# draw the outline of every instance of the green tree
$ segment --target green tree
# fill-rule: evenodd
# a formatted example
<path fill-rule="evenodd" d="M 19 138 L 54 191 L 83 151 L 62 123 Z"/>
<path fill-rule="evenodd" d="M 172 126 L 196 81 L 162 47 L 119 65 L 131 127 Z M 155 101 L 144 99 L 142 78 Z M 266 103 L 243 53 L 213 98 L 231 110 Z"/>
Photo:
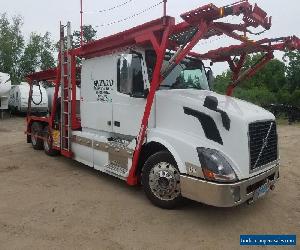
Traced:
<path fill-rule="evenodd" d="M 25 77 L 26 75 L 39 70 L 43 70 L 51 68 L 55 66 L 55 61 L 53 56 L 54 48 L 50 38 L 50 35 L 47 31 L 44 36 L 39 35 L 41 34 L 32 33 L 29 41 L 25 48 L 24 52 L 21 58 L 20 67 L 20 73 L 21 77 Z"/>
<path fill-rule="evenodd" d="M 15 83 L 20 80 L 19 71 L 19 65 L 24 46 L 24 39 L 21 32 L 21 28 L 23 24 L 22 18 L 20 16 L 16 16 L 12 18 L 12 22 L 11 24 L 6 14 L 5 13 L 0 16 L 0 71 L 2 72 L 9 73 L 11 77 L 12 82 Z"/>
<path fill-rule="evenodd" d="M 291 99 L 290 104 L 297 107 L 300 107 L 300 89 L 296 89 L 291 95 Z"/>
<path fill-rule="evenodd" d="M 287 89 L 287 82 L 285 74 L 285 64 L 277 59 L 273 59 L 264 67 L 259 71 L 251 78 L 242 82 L 235 90 L 233 95 L 238 98 L 249 101 L 256 104 L 261 105 L 267 105 L 273 103 L 278 103 L 291 104 L 291 96 Z M 215 91 L 219 93 L 224 94 L 228 85 L 232 82 L 232 73 L 229 69 L 220 75 L 216 77 L 215 82 Z M 261 58 L 262 54 L 255 54 L 247 57 L 242 71 L 249 69 L 251 65 L 254 65 Z"/>
<path fill-rule="evenodd" d="M 221 94 L 225 94 L 227 87 L 232 81 L 232 74 L 230 70 L 228 70 L 224 72 L 220 75 L 218 75 L 215 77 L 214 84 L 214 91 Z"/>
<path fill-rule="evenodd" d="M 97 32 L 91 25 L 84 25 L 83 28 L 83 43 L 87 43 L 93 41 L 95 39 Z M 76 47 L 80 47 L 81 41 L 81 32 L 79 31 L 74 31 L 73 34 L 73 47 L 78 48 Z"/>
<path fill-rule="evenodd" d="M 289 88 L 290 91 L 292 92 L 296 90 L 297 88 L 300 89 L 300 51 L 298 50 L 294 51 L 290 51 L 286 52 L 283 58 L 285 62 L 289 63 L 288 64 L 286 68 L 287 81 Z"/>
<path fill-rule="evenodd" d="M 246 89 L 238 88 L 234 93 L 234 97 L 236 97 L 240 99 L 248 101 L 261 106 L 265 106 L 276 102 L 277 101 L 275 93 L 272 92 L 265 87 L 254 87 L 251 89 Z"/>
<path fill-rule="evenodd" d="M 29 43 L 27 45 L 21 58 L 20 67 L 20 73 L 22 76 L 26 76 L 27 74 L 32 73 L 38 68 L 39 64 L 39 56 L 40 52 L 41 38 L 38 34 L 32 33 L 30 37 Z"/>
<path fill-rule="evenodd" d="M 286 84 L 285 69 L 285 64 L 281 61 L 277 59 L 272 59 L 271 61 L 260 70 L 250 79 L 245 81 L 241 87 L 243 88 L 264 87 L 273 92 L 276 92 L 280 89 Z M 251 65 L 253 65 L 259 61 L 259 60 L 262 56 L 262 54 L 258 53 L 260 54 L 255 54 L 251 56 L 248 56 L 246 61 L 245 64 L 244 69 L 248 69 Z"/>
<path fill-rule="evenodd" d="M 50 34 L 49 32 L 46 32 L 42 40 L 42 47 L 40 55 L 41 62 L 40 66 L 41 70 L 44 70 L 55 67 L 56 63 L 56 61 L 53 55 L 55 51 L 55 47 L 51 39 Z"/>

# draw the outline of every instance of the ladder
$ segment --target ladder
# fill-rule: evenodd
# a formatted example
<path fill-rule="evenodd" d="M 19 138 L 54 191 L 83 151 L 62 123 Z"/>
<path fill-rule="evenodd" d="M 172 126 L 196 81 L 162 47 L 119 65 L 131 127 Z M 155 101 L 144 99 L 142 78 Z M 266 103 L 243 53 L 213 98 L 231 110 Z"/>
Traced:
<path fill-rule="evenodd" d="M 69 21 L 66 25 L 60 24 L 60 65 L 61 75 L 60 79 L 61 84 L 60 89 L 61 87 L 61 126 L 60 130 L 61 136 L 60 135 L 61 149 L 61 153 L 67 157 L 71 157 L 72 153 L 71 152 L 71 96 L 72 87 L 71 78 L 71 56 L 69 52 L 72 48 L 71 24 Z M 65 36 L 65 27 L 67 30 L 67 36 Z"/>

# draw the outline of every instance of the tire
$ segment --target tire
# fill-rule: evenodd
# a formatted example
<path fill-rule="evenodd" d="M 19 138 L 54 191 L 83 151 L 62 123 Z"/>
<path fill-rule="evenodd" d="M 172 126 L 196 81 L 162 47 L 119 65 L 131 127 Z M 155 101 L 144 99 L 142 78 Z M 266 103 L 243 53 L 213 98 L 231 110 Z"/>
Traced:
<path fill-rule="evenodd" d="M 34 122 L 33 122 L 31 126 L 31 139 L 32 147 L 36 150 L 42 150 L 43 148 L 43 140 L 39 138 L 36 137 L 38 136 L 42 136 L 43 128 L 41 124 L 42 123 Z"/>
<path fill-rule="evenodd" d="M 180 174 L 176 163 L 174 159 L 170 153 L 166 151 L 162 151 L 151 155 L 145 163 L 142 172 L 142 182 L 145 193 L 149 200 L 156 206 L 166 209 L 172 209 L 177 207 L 182 204 L 183 198 L 181 195 L 180 186 Z"/>
<path fill-rule="evenodd" d="M 45 153 L 50 156 L 56 156 L 60 153 L 58 152 L 60 151 L 53 149 L 53 140 L 52 136 L 50 132 L 49 126 L 46 126 L 43 131 L 44 136 L 45 138 L 43 142 L 44 148 Z"/>

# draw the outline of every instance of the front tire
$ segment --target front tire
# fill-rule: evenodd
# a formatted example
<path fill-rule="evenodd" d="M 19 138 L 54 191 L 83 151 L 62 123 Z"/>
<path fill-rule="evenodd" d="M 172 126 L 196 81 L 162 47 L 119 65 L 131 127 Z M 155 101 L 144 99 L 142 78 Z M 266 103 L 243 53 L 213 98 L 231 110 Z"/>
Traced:
<path fill-rule="evenodd" d="M 180 173 L 178 169 L 177 165 L 173 157 L 169 152 L 165 151 L 161 151 L 149 157 L 144 165 L 142 173 L 142 182 L 144 190 L 146 195 L 153 204 L 159 207 L 167 209 L 171 209 L 177 207 L 182 203 L 183 199 L 181 195 L 180 186 Z"/>
<path fill-rule="evenodd" d="M 37 137 L 42 136 L 42 134 L 43 128 L 41 124 L 37 122 L 33 122 L 31 126 L 31 139 L 32 147 L 36 150 L 42 150 L 43 148 L 43 140 L 40 138 Z"/>

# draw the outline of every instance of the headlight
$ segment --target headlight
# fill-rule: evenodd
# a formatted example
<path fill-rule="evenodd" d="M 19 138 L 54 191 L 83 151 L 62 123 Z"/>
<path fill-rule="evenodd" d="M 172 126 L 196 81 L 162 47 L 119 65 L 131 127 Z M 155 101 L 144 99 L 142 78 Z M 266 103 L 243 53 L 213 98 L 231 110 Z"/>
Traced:
<path fill-rule="evenodd" d="M 234 171 L 228 162 L 222 154 L 218 151 L 214 149 L 211 149 L 199 147 L 200 148 L 197 148 L 199 158 L 204 176 L 207 180 L 211 180 L 221 182 L 233 182 L 237 180 L 237 177 Z"/>

